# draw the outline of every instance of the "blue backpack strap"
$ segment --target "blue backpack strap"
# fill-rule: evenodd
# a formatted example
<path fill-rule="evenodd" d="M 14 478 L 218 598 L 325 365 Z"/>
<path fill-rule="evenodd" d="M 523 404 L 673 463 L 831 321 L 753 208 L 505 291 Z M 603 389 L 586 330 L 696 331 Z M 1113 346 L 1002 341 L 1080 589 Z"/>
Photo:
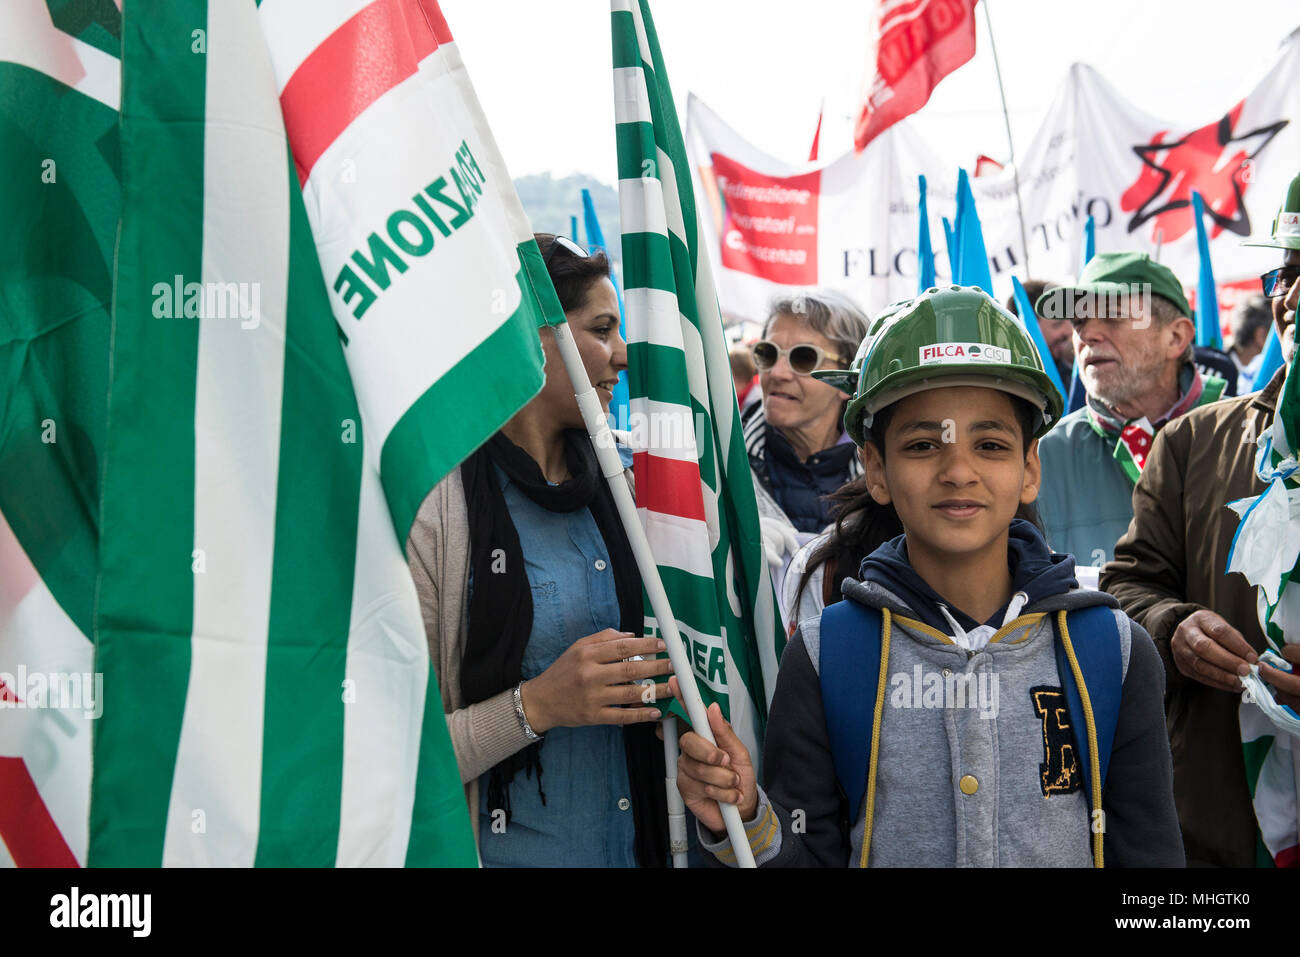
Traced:
<path fill-rule="evenodd" d="M 1121 642 L 1113 608 L 1100 605 L 1057 614 L 1055 654 L 1071 720 L 1071 729 L 1079 759 L 1082 779 L 1090 810 L 1100 809 L 1122 698 L 1123 671 Z M 1096 866 L 1102 866 L 1102 831 L 1093 829 L 1093 853 Z"/>
<path fill-rule="evenodd" d="M 825 718 L 836 776 L 850 806 L 850 826 L 856 821 L 871 784 L 870 777 L 877 740 L 877 714 L 885 685 L 881 680 L 882 664 L 887 665 L 887 640 L 883 636 L 883 613 L 849 600 L 843 600 L 824 608 L 820 622 L 819 678 Z M 869 847 L 869 838 L 864 845 L 864 856 Z"/>

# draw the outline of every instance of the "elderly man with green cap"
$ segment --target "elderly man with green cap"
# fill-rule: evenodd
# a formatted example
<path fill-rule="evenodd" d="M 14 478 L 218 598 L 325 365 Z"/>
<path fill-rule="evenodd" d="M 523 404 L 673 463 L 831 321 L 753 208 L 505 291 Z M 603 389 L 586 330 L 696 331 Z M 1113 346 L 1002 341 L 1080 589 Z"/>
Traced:
<path fill-rule="evenodd" d="M 1133 495 L 1133 523 L 1115 547 L 1115 557 L 1102 571 L 1100 583 L 1151 635 L 1166 665 L 1166 713 L 1175 770 L 1174 789 L 1188 865 L 1241 866 L 1270 862 L 1260 849 L 1243 755 L 1238 717 L 1241 681 L 1265 646 L 1258 618 L 1256 589 L 1240 575 L 1226 575 L 1225 568 L 1239 520 L 1226 504 L 1265 491 L 1254 470 L 1257 436 L 1272 423 L 1286 371 L 1280 369 L 1261 392 L 1227 400 L 1188 413 L 1158 432 Z M 1297 302 L 1300 297 L 1300 178 L 1293 179 L 1268 241 L 1247 243 L 1281 250 L 1281 263 L 1262 276 L 1262 292 L 1271 300 L 1273 318 L 1288 365 L 1292 360 Z M 1300 679 L 1260 664 L 1259 675 L 1274 688 L 1278 702 L 1300 709 Z M 1300 663 L 1299 645 L 1287 645 L 1284 654 L 1293 663 Z"/>
<path fill-rule="evenodd" d="M 1111 558 L 1115 544 L 1132 519 L 1132 492 L 1148 456 L 1155 433 L 1194 407 L 1218 400 L 1224 389 L 1224 380 L 1200 374 L 1193 361 L 1195 327 L 1181 285 L 1171 271 L 1142 252 L 1099 253 L 1086 266 L 1077 284 L 1050 289 L 1037 300 L 1036 310 L 1045 317 L 1071 320 L 1079 373 L 1088 392 L 1087 405 L 1066 416 L 1040 443 L 1044 483 L 1037 503 L 1048 541 L 1055 551 L 1073 553 L 1079 566 L 1099 568 Z"/>

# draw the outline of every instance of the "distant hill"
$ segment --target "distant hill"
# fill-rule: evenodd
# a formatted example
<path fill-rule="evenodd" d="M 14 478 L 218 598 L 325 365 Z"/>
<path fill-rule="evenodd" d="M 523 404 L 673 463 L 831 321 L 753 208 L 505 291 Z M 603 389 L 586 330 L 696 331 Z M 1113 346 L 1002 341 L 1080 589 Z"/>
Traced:
<path fill-rule="evenodd" d="M 587 239 L 583 225 L 581 189 L 585 188 L 591 192 L 599 222 L 613 261 L 621 268 L 621 254 L 618 191 L 588 175 L 575 174 L 556 179 L 547 173 L 519 177 L 514 180 L 516 190 L 535 231 L 556 233 L 571 238 L 570 216 L 578 216 L 579 240 L 585 247 Z"/>

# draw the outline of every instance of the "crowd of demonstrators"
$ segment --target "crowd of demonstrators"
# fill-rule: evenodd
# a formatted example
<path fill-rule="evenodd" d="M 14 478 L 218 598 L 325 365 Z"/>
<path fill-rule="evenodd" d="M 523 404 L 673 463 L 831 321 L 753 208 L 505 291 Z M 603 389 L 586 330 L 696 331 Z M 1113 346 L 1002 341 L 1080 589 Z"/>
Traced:
<path fill-rule="evenodd" d="M 608 486 L 597 465 L 567 373 L 549 328 L 541 330 L 546 379 L 541 392 L 465 463 L 446 477 L 421 504 L 406 547 L 482 861 L 486 866 L 666 866 L 668 847 L 663 747 L 654 732 L 659 709 L 643 705 L 640 680 L 660 678 L 671 670 L 667 659 L 655 660 L 663 641 L 644 637 L 641 580 Z M 627 365 L 626 344 L 620 336 L 618 303 L 604 253 L 589 253 L 562 237 L 536 236 L 589 378 L 607 411 L 613 387 Z M 657 697 L 667 697 L 667 685 L 657 685 Z"/>
<path fill-rule="evenodd" d="M 828 290 L 808 290 L 773 302 L 760 338 L 750 350 L 758 370 L 762 401 L 751 405 L 742 416 L 742 430 L 758 497 L 765 549 L 779 580 L 792 555 L 804 541 L 823 530 L 832 518 L 826 497 L 862 472 L 854 445 L 845 433 L 842 422 L 845 397 L 840 390 L 811 376 L 816 369 L 847 368 L 867 332 L 867 317 L 846 295 Z"/>
<path fill-rule="evenodd" d="M 1246 395 L 1262 388 L 1265 383 L 1255 383 L 1270 329 L 1273 325 L 1273 313 L 1268 299 L 1261 296 L 1253 296 L 1241 303 L 1234 312 L 1232 322 L 1233 340 L 1227 352 L 1238 372 L 1238 395 Z"/>
<path fill-rule="evenodd" d="M 1265 491 L 1254 470 L 1256 437 L 1271 424 L 1285 375 L 1284 367 L 1259 392 L 1194 410 L 1166 428 L 1157 437 L 1134 493 L 1134 518 L 1101 575 L 1101 586 L 1116 596 L 1126 610 L 1150 632 L 1164 661 L 1168 688 L 1167 712 L 1175 771 L 1175 794 L 1189 865 L 1250 866 L 1257 861 L 1257 828 L 1245 771 L 1238 714 L 1243 677 L 1265 646 L 1258 616 L 1257 590 L 1240 575 L 1224 573 L 1239 519 L 1226 503 Z M 1253 243 L 1281 250 L 1281 262 L 1262 279 L 1287 365 L 1293 358 L 1297 304 L 1300 296 L 1300 178 L 1293 181 L 1269 242 Z M 1278 702 L 1300 709 L 1300 679 L 1260 663 L 1259 676 L 1275 688 Z M 1287 644 L 1282 651 L 1289 662 L 1300 664 L 1299 644 Z"/>
<path fill-rule="evenodd" d="M 842 294 L 813 290 L 775 302 L 758 341 L 731 362 L 769 560 L 791 571 L 775 576 L 789 635 L 767 721 L 763 778 L 715 704 L 708 714 L 716 745 L 683 726 L 677 784 L 695 821 L 691 837 L 715 865 L 736 863 L 717 802 L 737 803 L 759 866 L 1253 865 L 1259 840 L 1237 724 L 1241 682 L 1264 648 L 1255 587 L 1224 572 L 1239 518 L 1226 504 L 1264 491 L 1255 473 L 1255 440 L 1271 423 L 1286 372 L 1252 383 L 1270 323 L 1291 363 L 1300 280 L 1300 176 L 1296 177 L 1267 246 L 1282 250 L 1282 264 L 1263 277 L 1264 299 L 1242 305 L 1226 361 L 1256 393 L 1227 399 L 1227 383 L 1198 364 L 1191 313 L 1177 277 L 1143 253 L 1099 253 L 1073 284 L 1028 284 L 1042 321 L 1051 357 L 1041 357 L 1022 323 L 980 289 L 948 286 L 890 306 L 871 322 Z M 666 866 L 668 855 L 663 749 L 642 681 L 661 699 L 679 693 L 660 639 L 644 637 L 641 580 L 549 328 L 540 331 L 547 381 L 539 394 L 424 500 L 406 547 L 484 865 Z M 606 408 L 627 360 L 607 258 L 547 233 L 536 237 L 588 374 Z M 1068 416 L 1042 361 L 1056 362 L 1064 380 L 1076 358 L 1088 401 Z M 1280 703 L 1300 708 L 1300 677 L 1258 665 Z M 937 362 L 933 346 L 979 345 L 978 360 Z M 1098 588 L 1080 587 L 1080 568 L 1105 561 Z"/>
<path fill-rule="evenodd" d="M 1075 350 L 1072 334 L 1072 325 L 1069 319 L 1047 317 L 1035 306 L 1035 315 L 1057 372 L 1063 384 L 1068 388 L 1071 382 L 1075 358 Z M 1043 280 L 1029 279 L 1022 284 L 1030 304 L 1036 304 L 1043 294 L 1056 285 Z M 1016 297 L 1012 296 L 1004 304 L 1013 315 L 1020 316 L 1019 307 Z"/>
<path fill-rule="evenodd" d="M 1085 406 L 1066 416 L 1039 444 L 1044 476 L 1037 507 L 1053 549 L 1072 554 L 1080 564 L 1099 568 L 1113 556 L 1114 545 L 1131 522 L 1133 488 L 1149 456 L 1153 436 L 1192 408 L 1218 400 L 1226 385 L 1222 379 L 1204 376 L 1194 363 L 1194 323 L 1180 283 L 1170 270 L 1142 253 L 1098 253 L 1085 267 L 1077 284 L 1045 290 L 1036 304 L 1036 312 L 1072 316 L 1074 349 L 1088 397 Z"/>
<path fill-rule="evenodd" d="M 865 486 L 876 503 L 894 508 L 904 534 L 871 552 L 841 602 L 799 625 L 783 656 L 767 726 L 761 787 L 750 755 L 714 705 L 708 715 L 717 746 L 692 732 L 682 736 L 678 786 L 699 823 L 701 844 L 723 865 L 736 862 L 717 802 L 737 804 L 759 866 L 995 866 L 1182 865 L 1183 854 L 1172 796 L 1170 753 L 1162 714 L 1163 670 L 1151 639 L 1103 592 L 1077 588 L 1070 556 L 1053 554 L 1033 524 L 1015 519 L 1017 508 L 1034 500 L 1041 475 L 1036 443 L 1061 414 L 1061 402 L 1024 327 L 980 290 L 958 288 L 925 292 L 874 335 L 845 417 L 849 434 L 865 450 Z M 993 347 L 1008 358 L 957 364 L 926 363 L 926 346 L 955 343 Z"/>

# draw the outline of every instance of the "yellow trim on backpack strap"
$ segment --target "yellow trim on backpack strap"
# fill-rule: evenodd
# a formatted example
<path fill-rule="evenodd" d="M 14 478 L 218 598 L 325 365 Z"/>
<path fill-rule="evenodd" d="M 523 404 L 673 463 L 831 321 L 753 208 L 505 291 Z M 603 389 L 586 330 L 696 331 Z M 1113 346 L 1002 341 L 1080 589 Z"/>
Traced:
<path fill-rule="evenodd" d="M 1089 748 L 1089 762 L 1091 766 L 1091 783 L 1090 810 L 1094 812 L 1102 808 L 1102 795 L 1101 774 L 1095 720 L 1088 691 L 1069 636 L 1066 610 L 1061 610 L 1058 614 L 1059 629 L 1064 649 L 1078 688 L 1083 709 Z M 1104 868 L 1103 853 L 1104 832 L 1093 827 L 1093 814 L 1089 815 L 1089 825 L 1092 836 L 1094 864 L 1096 868 Z"/>
<path fill-rule="evenodd" d="M 937 629 L 921 621 L 903 616 L 898 614 L 897 619 L 900 624 L 912 630 L 917 631 L 939 640 L 948 645 L 956 645 L 955 641 L 949 636 Z M 881 609 L 888 615 L 887 609 Z"/>
<path fill-rule="evenodd" d="M 878 753 L 884 704 L 887 685 L 892 616 L 889 608 L 882 608 L 881 653 L 870 750 L 869 774 L 867 786 L 863 841 L 859 867 L 866 868 L 868 864 L 873 824 L 878 761 Z"/>
<path fill-rule="evenodd" d="M 1022 627 L 1037 625 L 1046 615 L 1043 611 L 1019 616 L 1001 627 L 990 637 L 989 643 L 998 643 L 1010 634 Z M 1027 639 L 1032 633 L 1032 629 L 1020 638 L 1006 643 L 1010 645 L 1017 644 Z"/>

